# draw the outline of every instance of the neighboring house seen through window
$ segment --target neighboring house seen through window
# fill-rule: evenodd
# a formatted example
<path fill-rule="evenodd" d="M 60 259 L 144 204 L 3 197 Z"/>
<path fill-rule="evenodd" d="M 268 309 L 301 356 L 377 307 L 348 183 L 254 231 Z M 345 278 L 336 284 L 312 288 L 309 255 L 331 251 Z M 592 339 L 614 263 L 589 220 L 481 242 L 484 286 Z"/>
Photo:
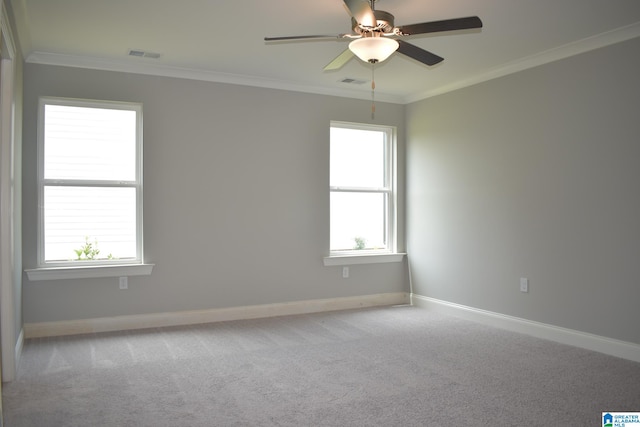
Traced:
<path fill-rule="evenodd" d="M 394 129 L 390 127 L 337 122 L 331 122 L 330 134 L 330 252 L 335 255 L 374 253 L 392 253 L 396 252 L 395 243 L 395 136 Z"/>
<path fill-rule="evenodd" d="M 39 197 L 38 262 L 40 267 L 59 266 L 79 266 L 142 263 L 142 104 L 41 97 L 39 107 Z"/>

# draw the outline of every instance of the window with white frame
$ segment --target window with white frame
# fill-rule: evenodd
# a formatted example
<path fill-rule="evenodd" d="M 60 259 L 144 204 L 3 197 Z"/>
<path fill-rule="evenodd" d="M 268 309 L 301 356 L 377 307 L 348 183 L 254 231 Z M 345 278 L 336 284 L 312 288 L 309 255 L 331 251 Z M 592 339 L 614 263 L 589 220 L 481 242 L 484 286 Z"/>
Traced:
<path fill-rule="evenodd" d="M 120 264 L 139 264 L 143 262 L 142 231 L 142 104 L 57 98 L 41 98 L 39 104 L 39 195 L 38 262 L 40 267 L 57 266 L 82 266 Z"/>
<path fill-rule="evenodd" d="M 395 133 L 393 127 L 337 122 L 331 122 L 330 135 L 330 252 L 335 255 L 389 253 L 395 253 Z"/>

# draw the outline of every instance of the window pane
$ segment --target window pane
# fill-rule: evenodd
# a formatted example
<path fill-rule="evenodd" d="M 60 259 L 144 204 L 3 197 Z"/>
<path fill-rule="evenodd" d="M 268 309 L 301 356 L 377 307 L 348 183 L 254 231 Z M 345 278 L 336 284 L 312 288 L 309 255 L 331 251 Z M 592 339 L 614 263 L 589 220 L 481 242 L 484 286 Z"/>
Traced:
<path fill-rule="evenodd" d="M 337 187 L 366 187 L 381 188 L 385 186 L 385 147 L 384 132 L 332 127 L 330 145 L 330 186 Z"/>
<path fill-rule="evenodd" d="M 387 195 L 383 193 L 374 193 L 332 192 L 330 199 L 330 218 L 331 224 L 330 249 L 335 251 L 340 250 L 367 249 L 387 249 L 385 238 L 385 223 L 386 201 Z"/>
<path fill-rule="evenodd" d="M 45 108 L 44 139 L 45 154 L 44 159 L 44 179 L 114 180 L 121 181 L 132 181 L 136 179 L 136 112 L 129 110 L 90 108 L 47 104 Z"/>
<path fill-rule="evenodd" d="M 87 258 L 87 254 L 78 255 L 75 251 L 90 243 L 93 249 L 96 245 L 99 250 L 94 259 L 123 259 L 136 257 L 136 189 L 128 187 L 114 188 L 88 187 L 70 187 L 44 186 L 44 223 L 45 261 L 64 261 Z"/>

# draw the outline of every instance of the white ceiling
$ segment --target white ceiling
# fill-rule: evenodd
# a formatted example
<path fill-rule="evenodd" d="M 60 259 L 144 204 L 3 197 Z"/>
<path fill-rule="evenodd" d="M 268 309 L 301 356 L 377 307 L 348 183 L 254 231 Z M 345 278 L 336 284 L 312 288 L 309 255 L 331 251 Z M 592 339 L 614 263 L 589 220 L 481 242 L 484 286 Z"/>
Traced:
<path fill-rule="evenodd" d="M 17 30 L 26 62 L 65 65 L 153 74 L 294 90 L 366 99 L 370 97 L 371 66 L 354 58 L 341 69 L 328 72 L 322 68 L 347 47 L 347 42 L 334 40 L 275 43 L 265 43 L 262 37 L 316 34 L 337 34 L 350 32 L 350 18 L 342 0 L 180 0 L 11 0 L 17 22 Z M 483 30 L 410 37 L 410 42 L 445 58 L 442 63 L 430 68 L 398 53 L 375 67 L 376 100 L 406 103 L 616 42 L 640 36 L 640 0 L 378 0 L 375 8 L 394 13 L 396 26 L 476 15 L 484 22 Z M 159 59 L 130 57 L 129 49 L 138 49 L 161 54 Z M 341 83 L 347 77 L 367 82 L 360 85 Z"/>

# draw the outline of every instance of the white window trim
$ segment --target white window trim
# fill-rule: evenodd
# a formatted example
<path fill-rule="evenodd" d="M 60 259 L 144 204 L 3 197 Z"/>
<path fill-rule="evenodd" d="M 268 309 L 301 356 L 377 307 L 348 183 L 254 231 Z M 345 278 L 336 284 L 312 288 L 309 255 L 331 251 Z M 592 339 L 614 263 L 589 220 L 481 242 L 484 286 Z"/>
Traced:
<path fill-rule="evenodd" d="M 323 258 L 323 266 L 330 266 L 364 264 L 397 262 L 401 262 L 406 254 L 397 252 L 397 132 L 395 127 L 391 126 L 366 124 L 338 121 L 331 121 L 330 127 L 343 127 L 349 129 L 376 130 L 385 132 L 387 136 L 386 147 L 388 159 L 385 165 L 388 169 L 385 174 L 391 181 L 391 185 L 378 191 L 387 191 L 390 195 L 389 199 L 390 206 L 388 210 L 389 217 L 387 223 L 386 235 L 389 247 L 385 250 L 329 251 L 329 255 Z M 372 189 L 366 189 L 335 187 L 330 187 L 330 191 L 367 191 Z"/>
<path fill-rule="evenodd" d="M 348 265 L 369 264 L 386 263 L 401 262 L 406 255 L 406 253 L 389 253 L 375 254 L 371 253 L 367 254 L 357 254 L 348 253 L 350 254 L 328 256 L 323 258 L 323 262 L 324 266 L 341 266 Z"/>
<path fill-rule="evenodd" d="M 40 97 L 38 108 L 38 203 L 37 252 L 37 268 L 25 269 L 28 279 L 33 281 L 48 280 L 149 275 L 155 264 L 144 264 L 143 237 L 143 190 L 142 183 L 143 171 L 142 167 L 143 155 L 142 140 L 143 120 L 141 103 L 78 99 L 58 97 Z M 44 109 L 47 104 L 69 105 L 81 107 L 123 109 L 136 111 L 137 115 L 136 144 L 136 181 L 135 186 L 137 190 L 136 235 L 136 258 L 127 260 L 114 260 L 82 261 L 82 265 L 73 264 L 69 262 L 45 262 L 44 257 L 44 188 L 45 184 L 44 175 Z"/>
<path fill-rule="evenodd" d="M 150 275 L 155 264 L 130 264 L 128 265 L 122 264 L 120 265 L 98 265 L 74 267 L 48 267 L 32 269 L 25 269 L 29 281 L 35 281 L 70 279 L 105 278 L 106 277 L 141 276 Z"/>

